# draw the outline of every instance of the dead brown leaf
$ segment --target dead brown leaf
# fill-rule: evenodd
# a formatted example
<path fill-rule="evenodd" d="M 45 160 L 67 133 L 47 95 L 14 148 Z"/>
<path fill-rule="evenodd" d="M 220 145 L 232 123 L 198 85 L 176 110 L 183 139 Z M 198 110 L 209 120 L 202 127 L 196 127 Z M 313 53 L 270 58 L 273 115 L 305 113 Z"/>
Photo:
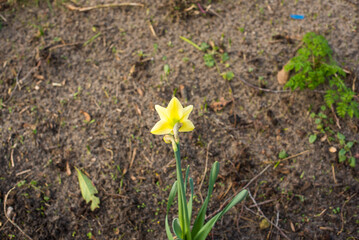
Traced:
<path fill-rule="evenodd" d="M 40 80 L 44 80 L 44 76 L 42 75 L 34 74 L 34 77 Z"/>
<path fill-rule="evenodd" d="M 296 231 L 293 223 L 292 222 L 291 220 L 290 222 L 290 226 L 292 231 L 295 232 Z"/>
<path fill-rule="evenodd" d="M 129 76 L 133 76 L 132 75 L 135 71 L 135 69 L 136 65 L 133 65 L 130 70 L 129 75 Z"/>
<path fill-rule="evenodd" d="M 66 172 L 68 176 L 70 176 L 72 172 L 71 173 L 71 169 L 68 161 L 66 161 Z"/>
<path fill-rule="evenodd" d="M 188 99 L 186 86 L 184 85 L 180 85 L 179 87 L 182 98 L 186 100 Z"/>
<path fill-rule="evenodd" d="M 86 122 L 90 122 L 91 121 L 91 117 L 90 114 L 82 110 L 80 110 L 80 113 L 84 115 L 85 119 Z"/>
<path fill-rule="evenodd" d="M 35 130 L 36 129 L 36 125 L 27 123 L 25 123 L 24 122 L 23 127 L 28 129 Z"/>
<path fill-rule="evenodd" d="M 214 102 L 210 104 L 210 108 L 214 111 L 216 112 L 221 110 L 230 103 L 232 102 L 232 100 L 228 100 L 228 101 L 223 98 L 225 97 L 222 97 L 218 102 Z"/>
<path fill-rule="evenodd" d="M 137 104 L 135 105 L 136 111 L 141 117 L 142 113 L 140 109 Z"/>
<path fill-rule="evenodd" d="M 140 96 L 143 97 L 144 93 L 142 89 L 141 88 L 137 88 L 137 91 Z"/>

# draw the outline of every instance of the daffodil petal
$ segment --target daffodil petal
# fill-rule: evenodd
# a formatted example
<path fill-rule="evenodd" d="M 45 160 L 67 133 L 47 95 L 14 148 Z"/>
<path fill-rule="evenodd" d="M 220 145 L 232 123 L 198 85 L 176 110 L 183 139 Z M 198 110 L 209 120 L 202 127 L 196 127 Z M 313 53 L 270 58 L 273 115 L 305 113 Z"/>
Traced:
<path fill-rule="evenodd" d="M 190 114 L 193 109 L 193 105 L 190 105 L 186 107 L 183 109 L 183 115 L 180 121 L 184 121 L 187 120 Z"/>
<path fill-rule="evenodd" d="M 160 117 L 161 120 L 165 120 L 168 121 L 167 111 L 166 108 L 163 107 L 158 105 L 155 105 L 155 108 Z"/>
<path fill-rule="evenodd" d="M 179 100 L 175 97 L 173 97 L 168 105 L 167 109 L 167 114 L 168 118 L 175 122 L 179 121 L 182 117 L 183 113 L 183 107 Z"/>
<path fill-rule="evenodd" d="M 151 133 L 157 135 L 163 135 L 168 134 L 172 132 L 173 128 L 166 120 L 161 120 L 157 122 L 153 128 L 152 127 Z"/>
<path fill-rule="evenodd" d="M 180 127 L 179 132 L 189 132 L 193 130 L 195 128 L 193 124 L 190 120 L 186 120 L 180 123 L 182 123 L 181 129 Z"/>

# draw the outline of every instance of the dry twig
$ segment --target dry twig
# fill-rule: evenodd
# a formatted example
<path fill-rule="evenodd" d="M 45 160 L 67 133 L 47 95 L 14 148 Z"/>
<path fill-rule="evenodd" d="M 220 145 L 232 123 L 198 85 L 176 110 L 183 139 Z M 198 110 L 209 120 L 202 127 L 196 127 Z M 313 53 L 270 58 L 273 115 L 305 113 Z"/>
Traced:
<path fill-rule="evenodd" d="M 289 90 L 273 90 L 259 87 L 255 85 L 250 83 L 243 79 L 244 78 L 239 77 L 239 80 L 243 82 L 245 84 L 251 87 L 261 91 L 272 93 L 287 93 L 291 91 Z"/>
<path fill-rule="evenodd" d="M 154 37 L 157 38 L 157 36 L 152 24 L 151 21 L 148 21 L 148 24 L 151 32 Z"/>
<path fill-rule="evenodd" d="M 331 110 L 334 116 L 336 124 L 337 125 L 340 130 L 341 128 L 340 123 L 338 118 L 334 110 L 333 106 L 331 106 Z"/>
<path fill-rule="evenodd" d="M 277 224 L 274 224 L 271 220 L 266 217 L 262 211 L 253 197 L 250 192 L 249 190 L 248 193 L 248 194 L 251 199 L 256 206 L 259 213 L 260 213 L 261 217 L 265 218 L 268 222 L 278 230 L 283 237 L 289 240 L 290 240 L 290 239 Z M 249 208 L 245 206 L 246 209 L 251 212 L 257 215 L 257 213 L 256 213 Z M 278 213 L 277 216 L 278 218 Z"/>
<path fill-rule="evenodd" d="M 341 210 L 341 219 L 342 223 L 341 230 L 336 234 L 339 235 L 343 232 L 344 228 L 344 216 L 343 214 L 345 205 L 358 193 L 355 193 L 347 199 L 343 204 Z"/>
<path fill-rule="evenodd" d="M 199 186 L 199 194 L 202 202 L 203 204 L 203 197 L 201 193 L 201 189 L 207 172 L 208 163 L 209 149 L 212 142 L 211 140 L 208 144 L 207 149 L 206 160 L 205 164 L 205 168 L 202 178 L 202 180 Z"/>
<path fill-rule="evenodd" d="M 5 22 L 7 22 L 7 20 L 1 13 L 0 16 L 4 21 Z"/>

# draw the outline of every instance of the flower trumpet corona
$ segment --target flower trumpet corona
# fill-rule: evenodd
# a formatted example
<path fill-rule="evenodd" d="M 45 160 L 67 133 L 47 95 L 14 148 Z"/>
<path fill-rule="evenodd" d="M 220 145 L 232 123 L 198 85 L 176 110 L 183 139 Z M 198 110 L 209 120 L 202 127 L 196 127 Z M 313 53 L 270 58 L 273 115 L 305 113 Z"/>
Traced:
<path fill-rule="evenodd" d="M 176 124 L 180 124 L 179 132 L 190 132 L 195 128 L 192 122 L 188 118 L 194 106 L 190 105 L 184 108 L 180 102 L 176 97 L 173 97 L 169 104 L 168 104 L 167 108 L 162 107 L 158 105 L 155 105 L 155 108 L 160 117 L 160 121 L 158 121 L 152 129 L 150 133 L 157 135 L 163 135 L 170 134 L 174 135 L 175 133 L 174 129 Z"/>
<path fill-rule="evenodd" d="M 215 162 L 212 167 L 209 179 L 209 187 L 207 196 L 194 221 L 192 221 L 192 211 L 194 192 L 193 179 L 189 177 L 189 165 L 187 168 L 183 177 L 181 165 L 180 147 L 178 132 L 188 132 L 194 130 L 194 125 L 188 118 L 193 108 L 192 104 L 184 108 L 177 98 L 173 97 L 166 109 L 156 104 L 155 108 L 160 117 L 160 121 L 155 124 L 151 131 L 152 134 L 160 135 L 164 135 L 164 141 L 172 144 L 176 161 L 176 171 L 177 181 L 175 181 L 170 192 L 167 205 L 165 224 L 166 233 L 169 240 L 179 239 L 180 240 L 205 240 L 216 222 L 227 212 L 238 203 L 244 200 L 247 195 L 247 190 L 243 190 L 239 193 L 229 202 L 227 206 L 205 223 L 205 218 L 208 204 L 214 188 L 214 184 L 219 172 L 219 163 Z M 178 212 L 178 217 L 173 219 L 172 224 L 172 230 L 171 230 L 168 217 L 169 210 L 172 205 L 177 194 Z M 187 201 L 186 194 L 189 184 L 190 197 Z M 191 228 L 191 221 L 193 224 Z"/>

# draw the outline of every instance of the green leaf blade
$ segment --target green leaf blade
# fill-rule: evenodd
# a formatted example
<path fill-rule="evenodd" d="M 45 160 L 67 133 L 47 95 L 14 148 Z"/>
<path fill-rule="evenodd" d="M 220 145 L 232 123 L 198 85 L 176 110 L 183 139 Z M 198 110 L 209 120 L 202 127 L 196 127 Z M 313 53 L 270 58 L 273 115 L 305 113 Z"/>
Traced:
<path fill-rule="evenodd" d="M 219 163 L 216 161 L 212 166 L 212 167 L 209 180 L 209 186 L 207 196 L 197 216 L 193 225 L 192 232 L 191 231 L 192 237 L 196 236 L 202 227 L 205 219 L 205 216 L 210 198 L 212 194 L 214 185 L 215 182 L 219 172 Z"/>
<path fill-rule="evenodd" d="M 93 211 L 97 208 L 99 208 L 100 200 L 99 198 L 94 195 L 98 193 L 98 192 L 96 188 L 92 182 L 86 175 L 82 173 L 82 171 L 75 167 L 76 170 L 78 174 L 78 179 L 82 196 L 84 200 L 88 203 L 91 201 L 91 211 Z"/>

